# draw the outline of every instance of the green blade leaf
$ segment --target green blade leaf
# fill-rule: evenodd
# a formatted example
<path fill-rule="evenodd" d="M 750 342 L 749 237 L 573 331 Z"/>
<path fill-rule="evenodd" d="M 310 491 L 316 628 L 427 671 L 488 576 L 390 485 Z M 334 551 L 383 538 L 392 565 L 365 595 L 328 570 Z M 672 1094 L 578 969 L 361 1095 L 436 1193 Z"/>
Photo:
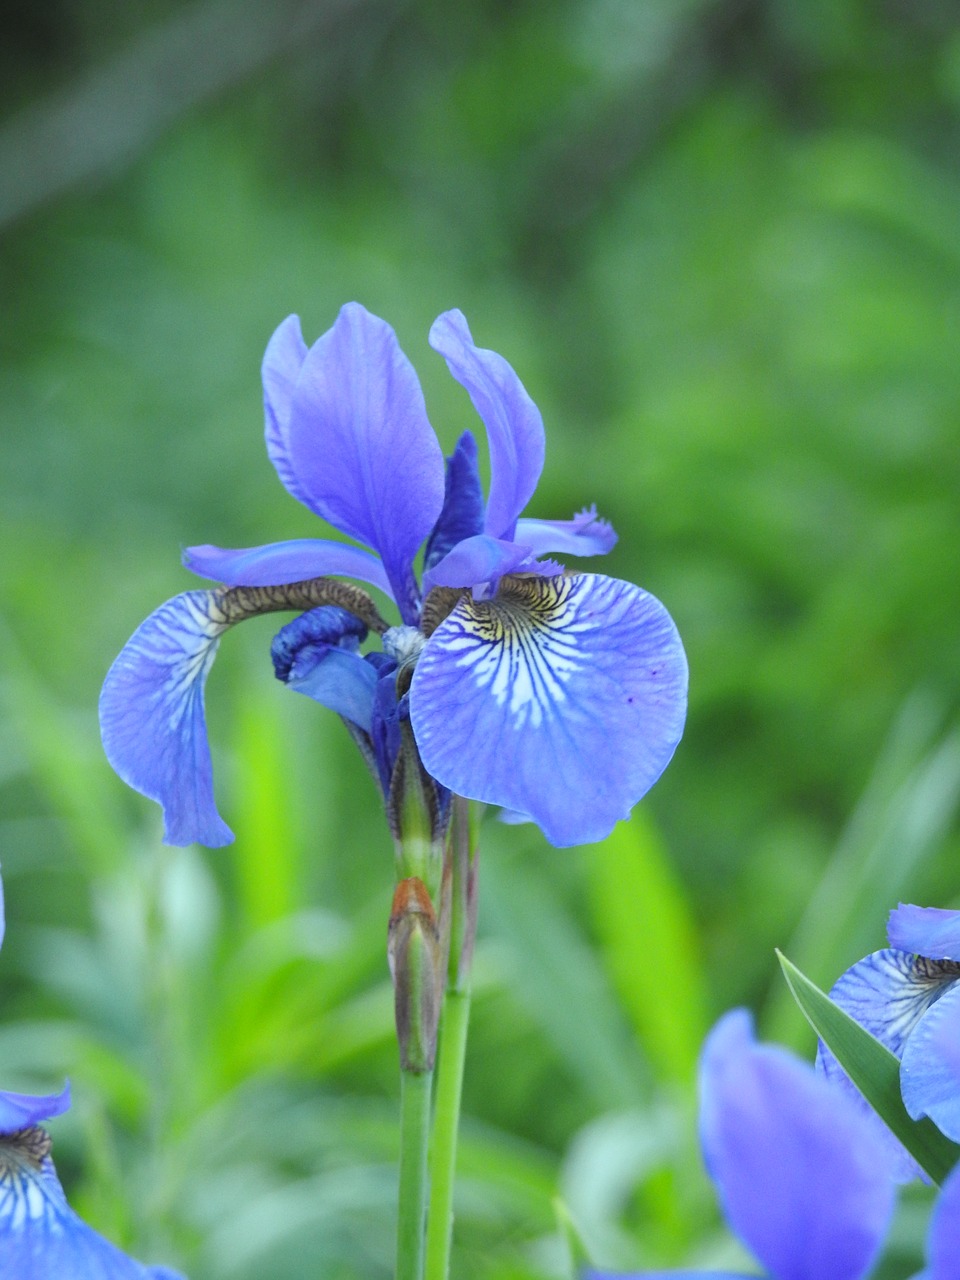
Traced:
<path fill-rule="evenodd" d="M 960 1147 L 945 1137 L 929 1119 L 912 1120 L 904 1107 L 900 1089 L 900 1062 L 891 1052 L 835 1003 L 782 954 L 778 950 L 777 955 L 788 985 L 798 1005 L 817 1034 L 831 1050 L 850 1079 L 892 1132 L 935 1183 L 941 1184 L 960 1157 Z"/>

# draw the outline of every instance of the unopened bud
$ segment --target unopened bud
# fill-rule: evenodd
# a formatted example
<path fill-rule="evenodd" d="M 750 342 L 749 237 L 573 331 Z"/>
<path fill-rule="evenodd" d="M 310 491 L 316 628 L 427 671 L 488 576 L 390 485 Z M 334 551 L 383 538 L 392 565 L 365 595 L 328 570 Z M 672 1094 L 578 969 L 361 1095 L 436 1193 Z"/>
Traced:
<path fill-rule="evenodd" d="M 430 897 L 422 881 L 415 876 L 400 881 L 395 892 L 388 931 L 388 957 L 395 990 L 395 1015 L 402 1070 L 420 1074 L 432 1070 L 436 1053 L 437 1029 L 441 1004 L 445 964 L 436 917 Z"/>

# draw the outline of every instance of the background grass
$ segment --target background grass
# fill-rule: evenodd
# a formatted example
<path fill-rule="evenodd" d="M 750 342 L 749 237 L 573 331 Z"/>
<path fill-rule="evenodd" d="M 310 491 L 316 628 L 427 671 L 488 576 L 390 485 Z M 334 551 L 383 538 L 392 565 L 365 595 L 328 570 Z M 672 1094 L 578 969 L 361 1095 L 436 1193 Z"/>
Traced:
<path fill-rule="evenodd" d="M 239 838 L 227 851 L 163 850 L 155 807 L 126 791 L 100 755 L 94 708 L 105 669 L 142 616 L 192 581 L 177 563 L 181 544 L 248 545 L 318 532 L 315 520 L 283 492 L 263 453 L 258 365 L 269 333 L 292 310 L 312 340 L 351 297 L 390 320 L 422 377 L 432 421 L 448 449 L 473 412 L 425 338 L 441 309 L 462 307 L 478 341 L 509 358 L 545 413 L 548 465 L 531 514 L 561 517 L 594 500 L 622 536 L 605 567 L 662 597 L 683 633 L 691 665 L 690 723 L 673 765 L 633 819 L 600 848 L 552 851 L 534 829 L 486 824 L 478 996 L 470 1049 L 455 1274 L 504 1280 L 563 1274 L 550 1200 L 562 1194 L 599 1261 L 612 1266 L 737 1265 L 695 1153 L 691 1069 L 703 1029 L 735 1002 L 764 1010 L 765 1028 L 808 1053 L 812 1043 L 775 976 L 774 944 L 823 984 L 884 937 L 885 913 L 899 897 L 942 906 L 957 903 L 960 460 L 960 29 L 951 5 L 758 0 L 527 0 L 151 3 L 64 0 L 5 9 L 0 95 L 0 841 L 10 924 L 0 967 L 0 1065 L 4 1088 L 46 1088 L 71 1075 L 76 1105 L 54 1130 L 58 1164 L 78 1209 L 141 1257 L 179 1263 L 197 1280 L 390 1275 L 397 1092 L 383 942 L 393 866 L 378 801 L 340 724 L 272 680 L 266 619 L 229 636 L 210 681 L 208 702 L 220 805 Z M 894 1280 L 915 1271 L 923 1221 L 907 1203 L 881 1274 Z"/>

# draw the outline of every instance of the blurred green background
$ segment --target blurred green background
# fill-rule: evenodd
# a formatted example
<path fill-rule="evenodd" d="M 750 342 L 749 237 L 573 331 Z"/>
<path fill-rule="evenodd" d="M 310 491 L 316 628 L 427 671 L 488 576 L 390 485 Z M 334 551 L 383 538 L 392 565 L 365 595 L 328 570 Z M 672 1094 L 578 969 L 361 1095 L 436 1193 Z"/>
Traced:
<path fill-rule="evenodd" d="M 272 679 L 267 618 L 228 636 L 207 689 L 220 807 L 239 837 L 226 851 L 163 849 L 157 811 L 115 779 L 99 752 L 95 708 L 102 675 L 135 625 L 163 599 L 192 585 L 177 556 L 185 543 L 256 544 L 320 531 L 279 484 L 263 452 L 258 363 L 273 327 L 294 310 L 312 341 L 352 297 L 392 322 L 422 378 L 432 420 L 447 448 L 474 416 L 425 338 L 433 317 L 452 305 L 517 369 L 548 423 L 547 469 L 530 514 L 559 518 L 594 500 L 622 536 L 605 567 L 665 600 L 684 635 L 692 673 L 689 727 L 672 766 L 631 822 L 600 847 L 552 851 L 533 828 L 488 823 L 454 1266 L 456 1277 L 536 1280 L 565 1274 L 551 1201 L 563 1197 L 599 1262 L 610 1266 L 737 1265 L 695 1152 L 692 1065 L 703 1030 L 729 1005 L 750 1003 L 765 1030 L 809 1054 L 813 1040 L 783 995 L 771 949 L 779 944 L 820 983 L 884 940 L 885 913 L 897 900 L 957 904 L 960 640 L 960 19 L 943 0 L 563 0 L 298 0 L 153 0 L 133 6 L 95 0 L 7 3 L 0 57 L 0 838 L 9 928 L 0 966 L 0 1068 L 6 1089 L 74 1084 L 75 1108 L 53 1127 L 58 1165 L 77 1208 L 141 1258 L 179 1264 L 196 1280 L 388 1277 L 392 1270 L 397 1082 L 384 949 L 393 857 L 374 791 L 340 723 Z M 906 1198 L 881 1276 L 901 1280 L 916 1267 L 923 1195 Z"/>

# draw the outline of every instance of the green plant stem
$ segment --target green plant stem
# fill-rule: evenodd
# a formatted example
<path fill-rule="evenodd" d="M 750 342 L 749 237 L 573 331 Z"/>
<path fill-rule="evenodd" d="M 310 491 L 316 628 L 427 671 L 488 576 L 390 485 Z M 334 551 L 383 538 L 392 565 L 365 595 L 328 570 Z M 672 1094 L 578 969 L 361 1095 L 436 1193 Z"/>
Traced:
<path fill-rule="evenodd" d="M 447 1280 L 448 1274 L 453 1222 L 453 1194 L 460 1109 L 470 1007 L 470 991 L 468 987 L 448 989 L 444 1001 L 433 1134 L 430 1156 L 430 1198 L 426 1250 L 426 1280 Z"/>
<path fill-rule="evenodd" d="M 424 1259 L 424 1224 L 427 1200 L 432 1072 L 401 1071 L 401 1106 L 399 1184 L 396 1280 L 422 1280 Z"/>

